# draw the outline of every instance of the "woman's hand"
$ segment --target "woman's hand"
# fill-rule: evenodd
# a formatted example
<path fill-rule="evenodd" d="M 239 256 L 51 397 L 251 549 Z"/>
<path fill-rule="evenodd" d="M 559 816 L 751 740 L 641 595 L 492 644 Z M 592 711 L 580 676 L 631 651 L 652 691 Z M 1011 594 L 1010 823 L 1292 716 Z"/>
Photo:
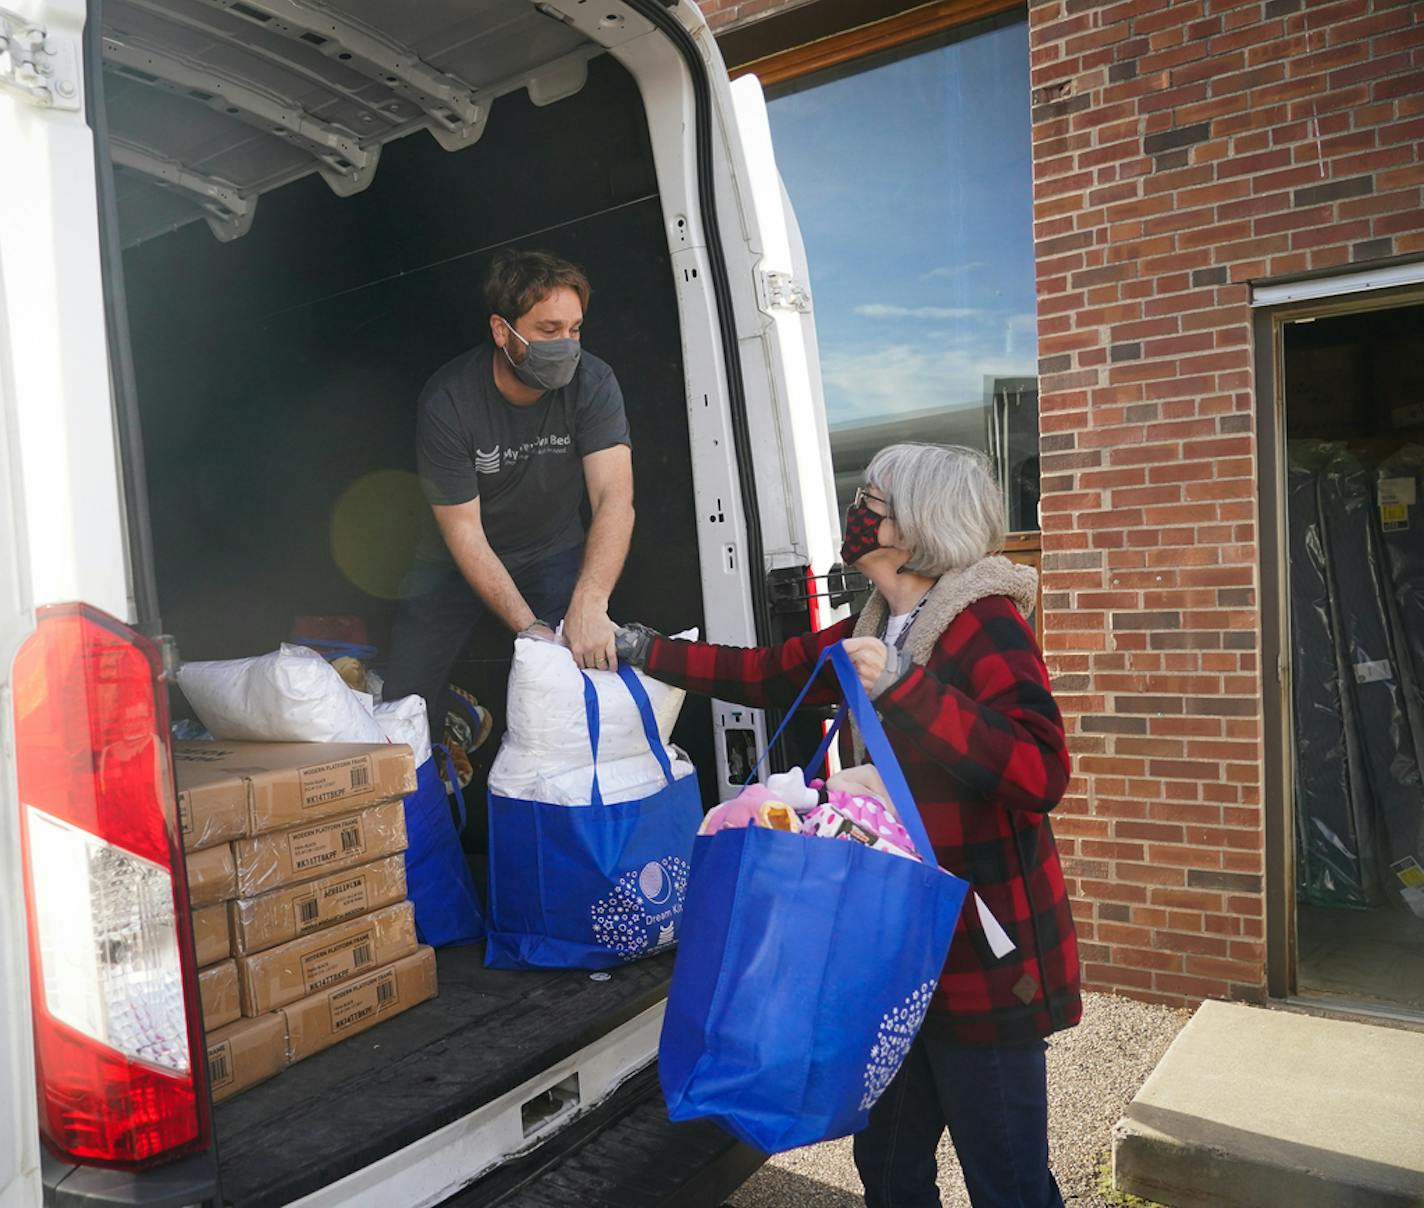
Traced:
<path fill-rule="evenodd" d="M 866 637 L 852 637 L 844 641 L 844 647 L 851 659 L 862 685 L 868 694 L 872 694 L 885 671 L 890 658 L 890 651 L 886 644 L 878 638 Z"/>

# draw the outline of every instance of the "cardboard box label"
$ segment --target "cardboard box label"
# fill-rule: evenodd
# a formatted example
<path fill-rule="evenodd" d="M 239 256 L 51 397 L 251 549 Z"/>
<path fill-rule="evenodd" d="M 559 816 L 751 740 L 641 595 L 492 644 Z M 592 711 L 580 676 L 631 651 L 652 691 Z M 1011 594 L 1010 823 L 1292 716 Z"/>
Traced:
<path fill-rule="evenodd" d="M 361 874 L 321 888 L 317 891 L 296 899 L 295 904 L 298 935 L 304 935 L 327 925 L 369 912 L 369 894 L 366 875 Z"/>
<path fill-rule="evenodd" d="M 332 993 L 329 999 L 331 1029 L 333 1033 L 339 1033 L 372 1016 L 394 1007 L 400 1002 L 396 971 L 392 968 L 386 968 L 374 975 Z"/>
<path fill-rule="evenodd" d="M 231 1042 L 224 1040 L 216 1045 L 209 1047 L 207 1053 L 209 1083 L 212 1091 L 220 1090 L 232 1084 L 235 1076 Z"/>
<path fill-rule="evenodd" d="M 291 831 L 288 840 L 293 871 L 302 872 L 322 867 L 335 861 L 363 853 L 367 847 L 364 829 L 360 816 Z"/>
<path fill-rule="evenodd" d="M 311 994 L 345 980 L 374 963 L 374 929 L 368 929 L 356 935 L 329 945 L 301 958 L 302 975 L 306 993 Z"/>
<path fill-rule="evenodd" d="M 300 776 L 303 809 L 309 809 L 334 800 L 364 796 L 374 791 L 374 780 L 370 756 L 360 756 L 301 770 Z"/>

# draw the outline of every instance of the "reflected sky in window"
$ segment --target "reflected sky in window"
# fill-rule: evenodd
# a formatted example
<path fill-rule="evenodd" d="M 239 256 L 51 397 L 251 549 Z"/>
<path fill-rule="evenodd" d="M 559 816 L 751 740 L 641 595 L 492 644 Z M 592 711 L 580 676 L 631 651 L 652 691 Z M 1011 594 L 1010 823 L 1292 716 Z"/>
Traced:
<path fill-rule="evenodd" d="M 937 411 L 920 438 L 984 445 L 985 377 L 1031 377 L 1036 374 L 1035 289 L 1033 258 L 1027 25 L 1020 21 L 945 44 L 919 44 L 917 52 L 853 72 L 825 73 L 771 93 L 768 107 L 778 164 L 802 228 L 810 267 L 829 421 L 833 430 Z"/>

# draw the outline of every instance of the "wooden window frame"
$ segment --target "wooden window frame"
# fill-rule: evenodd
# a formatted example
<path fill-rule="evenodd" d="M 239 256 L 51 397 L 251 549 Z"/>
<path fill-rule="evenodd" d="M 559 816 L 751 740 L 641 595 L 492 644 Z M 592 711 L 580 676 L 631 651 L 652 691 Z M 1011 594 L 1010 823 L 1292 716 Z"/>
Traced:
<path fill-rule="evenodd" d="M 764 86 L 770 86 L 875 54 L 979 20 L 1025 9 L 1024 0 L 936 0 L 912 10 L 755 59 L 732 68 L 730 74 L 735 77 L 746 74 L 756 74 Z"/>

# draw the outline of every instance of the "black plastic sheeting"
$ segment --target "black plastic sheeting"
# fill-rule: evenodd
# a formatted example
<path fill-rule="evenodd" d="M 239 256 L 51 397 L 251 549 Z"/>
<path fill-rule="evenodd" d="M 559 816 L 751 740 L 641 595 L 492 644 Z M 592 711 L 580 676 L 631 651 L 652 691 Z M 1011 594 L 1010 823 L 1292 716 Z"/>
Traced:
<path fill-rule="evenodd" d="M 1292 683 L 1298 892 L 1315 905 L 1370 908 L 1389 900 L 1424 917 L 1424 612 L 1424 523 L 1417 505 L 1424 497 L 1424 447 L 1410 445 L 1377 466 L 1369 465 L 1343 444 L 1303 441 L 1291 443 L 1288 485 Z"/>
<path fill-rule="evenodd" d="M 1290 603 L 1293 708 L 1295 728 L 1295 823 L 1297 847 L 1297 890 L 1302 899 L 1322 906 L 1363 907 L 1370 905 L 1373 883 L 1361 865 L 1360 833 L 1367 830 L 1371 803 L 1352 729 L 1346 725 L 1347 704 L 1342 697 L 1317 495 L 1319 469 L 1338 447 L 1293 443 L 1288 480 Z"/>
<path fill-rule="evenodd" d="M 1381 546 L 1385 554 L 1391 591 L 1387 592 L 1393 634 L 1397 636 L 1398 657 L 1405 705 L 1416 750 L 1416 764 L 1424 768 L 1424 511 L 1424 445 L 1407 445 L 1379 465 L 1373 475 Z M 1380 821 L 1386 884 L 1391 895 L 1424 918 L 1424 804 L 1416 798 L 1411 807 L 1384 811 Z"/>

